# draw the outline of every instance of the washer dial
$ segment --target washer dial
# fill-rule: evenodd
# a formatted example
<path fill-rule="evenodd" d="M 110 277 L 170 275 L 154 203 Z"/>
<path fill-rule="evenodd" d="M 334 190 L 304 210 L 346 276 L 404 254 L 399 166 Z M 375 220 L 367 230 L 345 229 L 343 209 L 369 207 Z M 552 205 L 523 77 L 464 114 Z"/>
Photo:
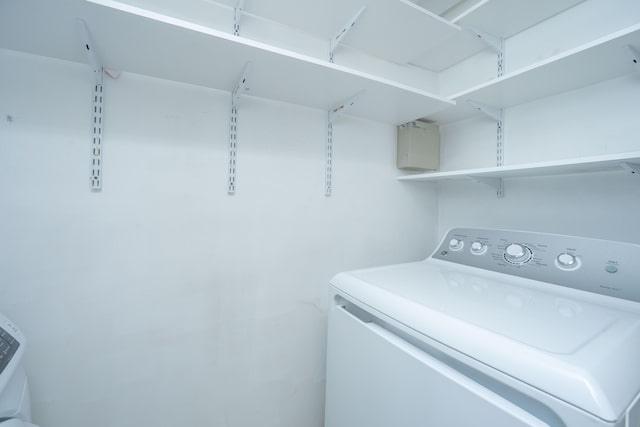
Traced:
<path fill-rule="evenodd" d="M 456 238 L 454 238 L 449 241 L 449 249 L 453 251 L 458 251 L 462 249 L 464 245 L 464 241 Z"/>
<path fill-rule="evenodd" d="M 471 245 L 470 250 L 472 254 L 479 255 L 486 253 L 487 249 L 487 245 L 482 242 L 478 241 L 474 241 Z"/>
<path fill-rule="evenodd" d="M 510 243 L 505 249 L 504 253 L 504 257 L 506 261 L 512 264 L 518 264 L 520 265 L 525 264 L 531 260 L 532 256 L 532 252 L 528 247 L 518 243 Z"/>
<path fill-rule="evenodd" d="M 580 259 L 576 256 L 565 252 L 560 254 L 555 258 L 555 263 L 558 268 L 562 270 L 574 270 L 580 267 L 581 265 Z"/>
<path fill-rule="evenodd" d="M 576 264 L 576 257 L 570 254 L 566 253 L 563 253 L 557 256 L 557 260 L 560 265 L 564 267 L 570 267 Z"/>

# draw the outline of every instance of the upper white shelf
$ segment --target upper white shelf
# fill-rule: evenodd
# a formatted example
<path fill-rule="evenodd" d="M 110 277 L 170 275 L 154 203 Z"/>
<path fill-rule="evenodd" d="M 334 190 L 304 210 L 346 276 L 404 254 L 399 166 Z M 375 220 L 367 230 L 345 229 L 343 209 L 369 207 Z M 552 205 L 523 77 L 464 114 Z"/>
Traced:
<path fill-rule="evenodd" d="M 107 67 L 139 74 L 229 91 L 233 89 L 246 62 L 252 62 L 252 70 L 248 80 L 250 89 L 248 95 L 277 100 L 327 110 L 358 92 L 364 91 L 350 111 L 350 115 L 396 124 L 401 124 L 452 106 L 453 102 L 442 97 L 396 82 L 335 64 L 213 29 L 110 0 L 68 0 L 61 2 L 45 0 L 0 1 L 0 47 L 44 56 L 85 63 L 86 57 L 75 29 L 74 20 L 79 17 L 86 22 L 102 62 Z"/>
<path fill-rule="evenodd" d="M 457 103 L 456 107 L 445 111 L 428 116 L 428 119 L 441 123 L 446 123 L 468 118 L 477 114 L 477 110 L 467 102 L 469 100 L 499 108 L 506 108 L 594 84 L 634 72 L 636 68 L 624 46 L 631 46 L 640 51 L 640 23 L 617 32 L 510 73 L 451 96 Z"/>
<path fill-rule="evenodd" d="M 405 175 L 399 176 L 397 180 L 408 181 L 435 181 L 451 179 L 492 179 L 558 175 L 624 170 L 623 164 L 640 166 L 640 152 L 630 152 L 565 160 L 495 167 L 439 172 Z"/>
<path fill-rule="evenodd" d="M 452 22 L 465 29 L 475 29 L 492 35 L 496 37 L 506 39 L 571 7 L 585 0 L 482 0 L 475 3 L 457 16 L 452 18 Z M 461 31 L 437 46 L 422 50 L 422 55 L 413 61 L 414 64 L 433 71 L 441 71 L 487 48 L 487 44 L 479 40 L 471 31 Z M 424 7 L 429 8 L 430 1 L 423 1 Z"/>
<path fill-rule="evenodd" d="M 289 0 L 245 0 L 244 11 L 307 32 L 328 41 L 336 36 L 348 22 L 364 6 L 365 10 L 342 42 L 346 45 L 394 63 L 405 64 L 417 58 L 427 50 L 436 49 L 447 39 L 461 32 L 459 27 L 407 0 L 329 0 L 311 1 Z"/>

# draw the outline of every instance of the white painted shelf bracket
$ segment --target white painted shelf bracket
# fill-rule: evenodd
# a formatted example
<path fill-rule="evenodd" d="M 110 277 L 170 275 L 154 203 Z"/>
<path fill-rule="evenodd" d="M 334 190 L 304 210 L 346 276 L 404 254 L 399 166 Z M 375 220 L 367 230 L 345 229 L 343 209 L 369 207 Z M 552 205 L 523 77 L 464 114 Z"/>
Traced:
<path fill-rule="evenodd" d="M 237 124 L 238 106 L 240 98 L 244 91 L 248 90 L 248 77 L 251 67 L 251 63 L 247 62 L 244 66 L 239 79 L 232 92 L 231 109 L 229 128 L 229 158 L 228 181 L 228 194 L 231 195 L 235 194 L 236 184 L 236 168 L 237 146 Z"/>
<path fill-rule="evenodd" d="M 468 102 L 481 112 L 496 122 L 496 167 L 504 166 L 504 111 L 502 108 L 498 108 L 477 102 L 469 99 Z M 503 186 L 501 180 L 497 193 L 497 197 L 503 197 Z"/>
<path fill-rule="evenodd" d="M 473 100 L 467 100 L 467 102 L 473 106 L 479 111 L 490 118 L 498 122 L 503 120 L 503 109 L 495 107 L 485 104 L 477 102 Z"/>
<path fill-rule="evenodd" d="M 234 9 L 234 35 L 239 37 L 240 33 L 240 23 L 244 7 L 244 4 L 245 0 L 238 0 L 235 8 Z"/>
<path fill-rule="evenodd" d="M 495 189 L 498 198 L 502 198 L 504 194 L 503 178 L 499 178 L 477 177 L 469 175 L 468 178 L 477 183 L 487 185 Z"/>
<path fill-rule="evenodd" d="M 505 64 L 505 52 L 504 39 L 500 37 L 484 32 L 476 28 L 472 27 L 466 27 L 466 30 L 474 34 L 477 38 L 485 43 L 496 52 L 498 56 L 497 67 L 497 73 L 498 77 L 504 76 Z"/>
<path fill-rule="evenodd" d="M 334 63 L 334 53 L 341 41 L 345 38 L 348 33 L 352 28 L 365 10 L 367 6 L 363 6 L 340 30 L 337 35 L 333 37 L 330 41 L 329 58 L 330 62 Z"/>
<path fill-rule="evenodd" d="M 327 113 L 327 135 L 325 149 L 325 196 L 330 197 L 332 192 L 332 179 L 333 145 L 333 125 L 336 120 L 354 106 L 356 99 L 365 91 L 360 91 L 347 100 L 329 109 Z"/>
<path fill-rule="evenodd" d="M 629 162 L 624 162 L 619 165 L 623 168 L 623 169 L 638 177 L 640 177 L 640 164 L 628 163 Z"/>
<path fill-rule="evenodd" d="M 91 159 L 90 166 L 91 170 L 90 181 L 90 188 L 94 191 L 101 191 L 102 187 L 102 162 L 103 140 L 103 107 L 104 99 L 103 76 L 103 67 L 101 62 L 98 57 L 95 47 L 85 22 L 79 18 L 75 20 L 76 29 L 81 40 L 94 76 L 94 84 L 92 101 L 91 120 L 92 137 L 91 142 Z"/>
<path fill-rule="evenodd" d="M 632 46 L 631 45 L 627 45 L 623 47 L 632 63 L 635 70 L 638 71 L 640 70 L 640 52 Z"/>

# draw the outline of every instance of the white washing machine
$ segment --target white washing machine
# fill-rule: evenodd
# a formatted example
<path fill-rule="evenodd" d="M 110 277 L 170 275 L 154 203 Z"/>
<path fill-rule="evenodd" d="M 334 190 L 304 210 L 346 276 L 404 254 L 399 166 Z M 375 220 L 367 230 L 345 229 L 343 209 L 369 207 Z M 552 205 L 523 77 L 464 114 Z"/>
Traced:
<path fill-rule="evenodd" d="M 37 427 L 31 423 L 30 398 L 26 375 L 22 363 L 26 342 L 24 336 L 16 325 L 0 314 L 0 427 Z"/>
<path fill-rule="evenodd" d="M 326 402 L 326 427 L 640 427 L 640 245 L 557 235 L 500 230 L 452 229 L 426 261 L 341 273 L 331 280 L 332 300 L 329 317 Z"/>

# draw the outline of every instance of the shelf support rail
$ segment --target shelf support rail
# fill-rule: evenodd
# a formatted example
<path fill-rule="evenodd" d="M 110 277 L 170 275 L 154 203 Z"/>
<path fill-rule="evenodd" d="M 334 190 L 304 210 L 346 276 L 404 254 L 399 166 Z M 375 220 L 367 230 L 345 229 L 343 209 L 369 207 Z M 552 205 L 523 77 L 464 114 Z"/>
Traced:
<path fill-rule="evenodd" d="M 496 121 L 496 166 L 504 166 L 504 112 L 502 108 L 498 108 L 471 100 L 466 101 L 481 112 L 495 121 Z M 500 184 L 497 188 L 497 197 L 501 199 L 504 195 L 504 191 L 502 179 L 500 179 Z"/>
<path fill-rule="evenodd" d="M 248 89 L 247 84 L 248 75 L 251 68 L 251 62 L 247 62 L 244 66 L 239 79 L 232 92 L 231 110 L 229 128 L 229 157 L 228 180 L 228 195 L 235 195 L 236 183 L 236 167 L 237 145 L 237 124 L 238 106 L 242 93 Z"/>
<path fill-rule="evenodd" d="M 505 64 L 505 52 L 504 39 L 500 37 L 490 34 L 473 27 L 466 27 L 466 30 L 472 33 L 479 39 L 485 43 L 495 51 L 497 52 L 497 73 L 498 77 L 504 76 Z"/>
<path fill-rule="evenodd" d="M 234 35 L 239 37 L 240 33 L 240 24 L 242 13 L 244 8 L 244 4 L 245 0 L 238 0 L 235 8 L 234 9 Z"/>
<path fill-rule="evenodd" d="M 365 91 L 360 91 L 347 100 L 329 109 L 327 113 L 327 135 L 325 147 L 325 196 L 330 198 L 332 191 L 333 142 L 333 125 L 336 120 L 354 106 L 356 99 Z"/>
<path fill-rule="evenodd" d="M 341 29 L 336 36 L 333 37 L 330 41 L 329 58 L 330 62 L 334 63 L 334 53 L 340 43 L 346 36 L 351 29 L 355 25 L 357 21 L 365 10 L 366 10 L 366 6 L 362 6 L 359 10 Z"/>
<path fill-rule="evenodd" d="M 92 191 L 101 191 L 102 187 L 102 183 L 103 119 L 104 96 L 103 79 L 103 67 L 101 62 L 98 57 L 95 47 L 86 24 L 83 20 L 77 18 L 75 21 L 76 29 L 79 35 L 95 80 L 93 90 L 91 118 L 92 122 L 91 157 L 90 168 L 91 166 L 90 187 Z"/>

